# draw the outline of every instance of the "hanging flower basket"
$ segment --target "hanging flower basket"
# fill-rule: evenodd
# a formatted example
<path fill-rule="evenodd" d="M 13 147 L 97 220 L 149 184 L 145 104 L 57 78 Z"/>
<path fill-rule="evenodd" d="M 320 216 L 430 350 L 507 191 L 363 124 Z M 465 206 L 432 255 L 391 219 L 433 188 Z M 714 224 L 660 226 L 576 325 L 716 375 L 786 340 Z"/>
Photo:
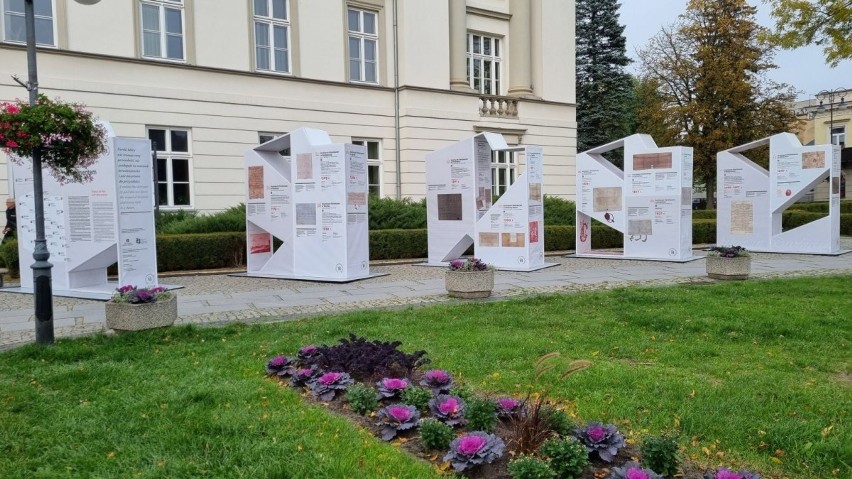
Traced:
<path fill-rule="evenodd" d="M 43 163 L 60 183 L 83 182 L 90 180 L 93 174 L 89 169 L 100 155 L 106 151 L 106 131 L 102 126 L 94 122 L 92 114 L 81 105 L 51 100 L 40 94 L 35 105 L 20 101 L 13 103 L 0 103 L 0 147 L 18 164 L 33 156 L 34 151 L 40 151 Z"/>

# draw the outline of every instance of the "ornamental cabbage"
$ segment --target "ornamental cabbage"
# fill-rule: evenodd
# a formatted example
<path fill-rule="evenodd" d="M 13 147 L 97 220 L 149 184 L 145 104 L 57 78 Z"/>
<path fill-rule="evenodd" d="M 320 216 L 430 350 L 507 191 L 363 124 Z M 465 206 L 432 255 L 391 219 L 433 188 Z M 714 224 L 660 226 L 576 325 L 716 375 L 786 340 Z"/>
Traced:
<path fill-rule="evenodd" d="M 319 354 L 319 348 L 315 345 L 308 345 L 299 349 L 298 354 L 298 358 L 301 363 L 307 365 L 315 364 L 318 358 Z"/>
<path fill-rule="evenodd" d="M 450 444 L 450 451 L 444 456 L 443 460 L 451 462 L 456 472 L 461 472 L 467 469 L 478 466 L 484 463 L 490 463 L 502 456 L 505 448 L 505 443 L 498 436 L 480 431 L 475 431 L 456 438 Z"/>
<path fill-rule="evenodd" d="M 523 402 L 517 399 L 506 397 L 497 398 L 496 405 L 497 415 L 502 418 L 509 418 L 519 413 L 523 407 Z"/>
<path fill-rule="evenodd" d="M 465 403 L 460 397 L 447 395 L 441 395 L 430 400 L 429 405 L 430 410 L 435 418 L 448 425 L 453 426 L 462 424 L 467 421 L 464 419 Z"/>
<path fill-rule="evenodd" d="M 743 470 L 736 472 L 726 468 L 716 469 L 716 472 L 705 472 L 704 479 L 761 479 L 760 475 L 751 471 Z"/>
<path fill-rule="evenodd" d="M 587 426 L 580 428 L 575 431 L 575 435 L 586 448 L 589 453 L 596 453 L 604 462 L 612 462 L 619 450 L 625 446 L 624 438 L 614 425 L 610 424 L 604 425 L 597 422 L 591 422 Z"/>
<path fill-rule="evenodd" d="M 377 425 L 382 427 L 381 436 L 384 441 L 389 441 L 395 437 L 399 431 L 407 430 L 418 426 L 420 416 L 416 407 L 402 404 L 394 404 L 381 409 L 377 413 L 380 421 Z"/>
<path fill-rule="evenodd" d="M 294 369 L 291 374 L 290 385 L 294 387 L 304 386 L 314 379 L 318 374 L 317 368 L 313 366 L 311 367 Z"/>
<path fill-rule="evenodd" d="M 447 371 L 441 370 L 430 370 L 425 373 L 420 383 L 423 386 L 431 388 L 434 395 L 440 395 L 438 394 L 449 392 L 453 385 L 453 380 L 451 375 Z"/>
<path fill-rule="evenodd" d="M 383 399 L 396 397 L 410 385 L 406 379 L 389 378 L 384 378 L 376 383 L 378 392 L 378 399 Z"/>
<path fill-rule="evenodd" d="M 623 467 L 613 469 L 608 479 L 663 479 L 662 476 L 647 468 L 642 468 L 637 462 L 627 462 Z"/>
<path fill-rule="evenodd" d="M 292 374 L 292 369 L 294 365 L 294 360 L 288 356 L 278 355 L 269 360 L 266 366 L 266 370 L 267 374 L 281 376 Z"/>
<path fill-rule="evenodd" d="M 346 372 L 327 372 L 312 380 L 308 383 L 314 395 L 323 401 L 329 401 L 333 399 L 337 391 L 341 391 L 346 390 L 348 386 L 355 382 Z"/>

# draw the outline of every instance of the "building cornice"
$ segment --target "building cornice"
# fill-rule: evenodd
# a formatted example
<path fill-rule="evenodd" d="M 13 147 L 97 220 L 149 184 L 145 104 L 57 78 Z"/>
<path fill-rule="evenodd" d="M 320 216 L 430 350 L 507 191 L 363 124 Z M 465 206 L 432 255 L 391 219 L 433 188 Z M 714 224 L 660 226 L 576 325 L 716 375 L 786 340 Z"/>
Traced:
<path fill-rule="evenodd" d="M 508 13 L 503 13 L 476 7 L 467 6 L 466 12 L 469 14 L 492 18 L 504 21 L 508 21 L 512 19 L 512 15 Z"/>
<path fill-rule="evenodd" d="M 425 87 L 404 85 L 400 87 L 400 91 L 415 91 L 433 93 L 451 94 L 454 95 L 479 98 L 485 96 L 476 92 L 467 92 L 451 90 L 447 90 Z M 556 106 L 576 107 L 576 103 L 561 102 L 540 99 L 526 98 L 518 98 L 518 102 L 529 103 L 533 103 Z"/>

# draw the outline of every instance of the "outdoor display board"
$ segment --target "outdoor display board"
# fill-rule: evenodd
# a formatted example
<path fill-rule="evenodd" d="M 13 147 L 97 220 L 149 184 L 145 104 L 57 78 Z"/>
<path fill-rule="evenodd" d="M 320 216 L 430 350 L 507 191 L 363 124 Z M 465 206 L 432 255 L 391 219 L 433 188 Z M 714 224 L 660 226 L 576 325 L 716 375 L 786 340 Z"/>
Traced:
<path fill-rule="evenodd" d="M 544 262 L 543 179 L 542 148 L 535 146 L 508 147 L 500 134 L 482 133 L 426 155 L 428 246 L 428 265 L 441 265 L 458 258 L 473 244 L 476 257 L 503 270 L 532 271 L 555 265 Z M 523 165 L 527 168 L 493 205 L 491 167 L 493 151 L 513 152 L 519 165 Z"/>
<path fill-rule="evenodd" d="M 622 255 L 606 254 L 605 257 L 675 261 L 689 261 L 696 258 L 692 255 L 692 198 L 693 166 L 692 149 L 688 147 L 673 147 L 659 148 L 649 135 L 637 134 L 578 154 L 576 165 L 577 198 L 576 205 L 576 256 L 601 256 L 592 250 L 592 219 L 621 232 L 624 237 L 624 250 Z M 603 154 L 623 147 L 624 167 L 623 171 L 604 158 Z"/>
<path fill-rule="evenodd" d="M 822 145 L 802 146 L 794 134 L 783 133 L 717 153 L 717 245 L 738 245 L 754 251 L 825 254 L 840 254 L 840 148 L 836 145 Z M 782 213 L 821 182 L 829 180 L 829 213 L 819 220 L 782 232 Z M 745 157 L 742 153 L 769 144 L 769 171 Z"/>
<path fill-rule="evenodd" d="M 299 129 L 253 148 L 245 154 L 246 182 L 247 254 L 247 275 L 251 276 L 343 282 L 369 277 L 368 200 L 368 184 L 366 150 L 364 146 L 348 144 L 332 144 L 326 131 L 306 128 Z M 282 156 L 280 152 L 288 149 L 291 156 Z M 281 241 L 276 249 L 274 240 Z"/>
<path fill-rule="evenodd" d="M 119 270 L 118 285 L 157 286 L 156 242 L 153 210 L 154 203 L 151 149 L 149 140 L 115 137 L 109 125 L 104 123 L 107 130 L 107 152 L 99 158 L 91 168 L 94 174 L 89 182 L 60 184 L 45 169 L 43 177 L 45 236 L 52 265 L 52 288 L 57 295 L 107 299 L 117 285 L 107 281 L 107 268 L 118 261 Z M 18 215 L 19 255 L 24 270 L 31 262 L 36 235 L 35 202 L 31 162 L 27 161 L 18 164 L 13 162 L 14 184 Z M 25 291 L 33 287 L 33 275 L 21 273 L 21 289 Z"/>

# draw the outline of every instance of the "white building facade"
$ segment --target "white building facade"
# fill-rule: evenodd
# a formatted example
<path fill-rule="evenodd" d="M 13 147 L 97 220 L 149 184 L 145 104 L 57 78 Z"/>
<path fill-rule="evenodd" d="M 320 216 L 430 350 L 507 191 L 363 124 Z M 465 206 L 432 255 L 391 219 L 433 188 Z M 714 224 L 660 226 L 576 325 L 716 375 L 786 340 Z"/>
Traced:
<path fill-rule="evenodd" d="M 71 0 L 35 0 L 40 93 L 66 101 L 83 103 L 100 118 L 111 122 L 118 136 L 147 137 L 157 143 L 161 208 L 219 211 L 244 201 L 244 151 L 271 137 L 305 126 L 328 131 L 334 141 L 367 145 L 371 192 L 381 196 L 419 198 L 425 196 L 424 154 L 482 131 L 502 133 L 510 144 L 530 144 L 544 147 L 544 193 L 573 199 L 576 144 L 575 95 L 574 1 L 538 0 L 104 0 L 90 7 Z M 0 102 L 28 97 L 11 75 L 27 78 L 22 0 L 0 0 Z M 495 193 L 502 193 L 523 168 L 512 156 L 494 156 L 492 173 Z M 7 158 L 0 152 L 0 195 L 13 194 Z"/>

